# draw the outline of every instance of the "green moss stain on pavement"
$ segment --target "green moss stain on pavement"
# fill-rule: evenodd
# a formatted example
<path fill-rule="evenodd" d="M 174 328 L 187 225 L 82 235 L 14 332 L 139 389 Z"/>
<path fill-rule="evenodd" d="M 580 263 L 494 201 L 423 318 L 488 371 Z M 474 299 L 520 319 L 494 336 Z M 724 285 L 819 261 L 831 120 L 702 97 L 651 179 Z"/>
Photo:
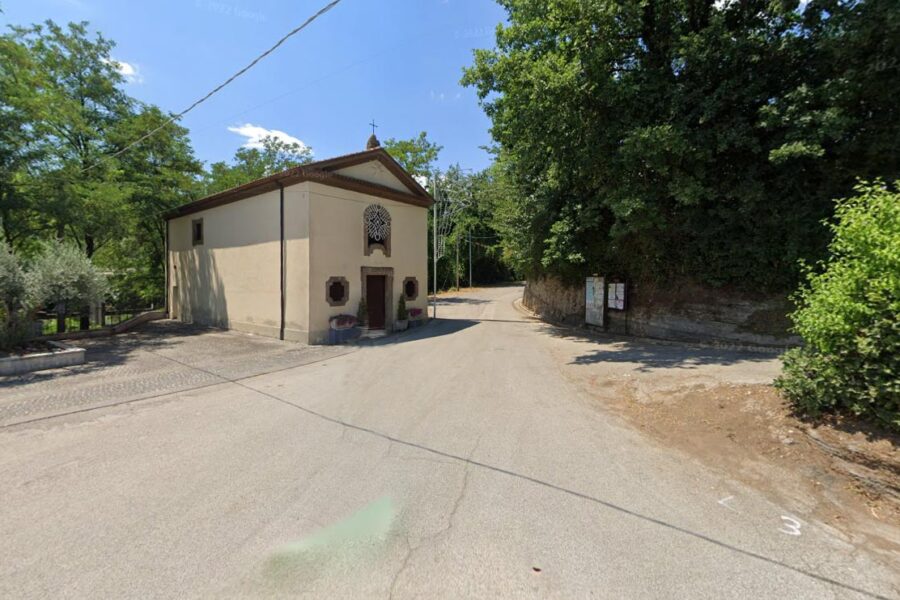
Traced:
<path fill-rule="evenodd" d="M 327 569 L 340 568 L 360 561 L 371 555 L 384 545 L 393 527 L 397 510 L 391 498 L 386 496 L 367 505 L 347 518 L 324 528 L 298 541 L 289 543 L 277 549 L 267 560 L 265 568 L 267 578 L 274 582 L 305 575 L 316 575 Z"/>

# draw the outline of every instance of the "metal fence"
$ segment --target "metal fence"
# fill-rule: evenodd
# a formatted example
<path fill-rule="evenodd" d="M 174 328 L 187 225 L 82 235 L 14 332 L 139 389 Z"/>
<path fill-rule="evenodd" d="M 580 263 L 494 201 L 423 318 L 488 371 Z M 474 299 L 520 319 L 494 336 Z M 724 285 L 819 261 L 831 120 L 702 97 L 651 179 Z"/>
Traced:
<path fill-rule="evenodd" d="M 58 333 L 88 330 L 114 326 L 135 316 L 152 309 L 152 308 L 105 308 L 100 309 L 99 314 L 89 315 L 79 312 L 67 313 L 64 318 L 64 329 L 60 329 L 59 317 L 56 313 L 44 311 L 37 313 L 35 324 L 35 335 L 53 335 Z"/>

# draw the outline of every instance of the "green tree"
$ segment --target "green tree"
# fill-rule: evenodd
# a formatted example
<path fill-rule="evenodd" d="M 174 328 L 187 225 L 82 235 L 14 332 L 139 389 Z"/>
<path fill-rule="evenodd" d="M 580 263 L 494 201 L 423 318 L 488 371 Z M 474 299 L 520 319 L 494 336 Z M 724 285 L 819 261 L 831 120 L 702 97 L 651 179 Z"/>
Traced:
<path fill-rule="evenodd" d="M 462 284 L 473 285 L 469 278 L 470 271 L 474 281 L 480 284 L 492 283 L 509 280 L 513 274 L 503 259 L 502 247 L 494 221 L 495 205 L 499 187 L 493 175 L 493 167 L 479 173 L 463 168 L 456 164 L 443 171 L 436 170 L 434 175 L 439 188 L 439 198 L 453 205 L 449 225 L 443 225 L 446 232 L 444 259 L 438 262 L 438 287 L 443 288 L 460 280 Z M 460 260 L 455 259 L 458 250 Z M 429 245 L 429 253 L 434 250 Z"/>
<path fill-rule="evenodd" d="M 804 339 L 805 346 L 788 352 L 784 358 L 784 373 L 775 383 L 801 411 L 816 414 L 823 411 L 848 410 L 855 414 L 873 417 L 900 431 L 900 192 L 880 183 L 859 185 L 855 196 L 838 202 L 835 222 L 830 225 L 833 237 L 828 258 L 817 271 L 810 271 L 797 296 L 799 308 L 792 316 L 795 329 Z"/>
<path fill-rule="evenodd" d="M 243 147 L 237 150 L 231 163 L 221 162 L 211 163 L 209 171 L 204 177 L 206 195 L 213 194 L 300 165 L 308 163 L 312 160 L 312 148 L 295 143 L 289 143 L 272 136 L 266 136 L 261 141 L 261 148 L 251 147 Z"/>
<path fill-rule="evenodd" d="M 125 195 L 124 210 L 121 216 L 125 233 L 111 242 L 95 256 L 97 264 L 111 272 L 111 280 L 115 291 L 114 302 L 132 307 L 141 307 L 164 302 L 165 258 L 165 223 L 161 216 L 164 211 L 192 200 L 202 192 L 198 177 L 203 173 L 202 165 L 194 156 L 187 129 L 173 123 L 166 126 L 119 157 L 117 179 Z M 134 140 L 166 123 L 172 117 L 154 106 L 138 105 L 138 110 L 117 121 L 109 133 L 110 142 L 114 148 L 123 148 Z"/>
<path fill-rule="evenodd" d="M 110 273 L 116 289 L 115 299 L 133 306 L 163 301 L 164 230 L 160 212 L 201 195 L 202 165 L 195 159 L 185 129 L 171 123 L 133 147 L 132 142 L 171 119 L 159 108 L 134 101 L 123 90 L 124 81 L 111 54 L 114 45 L 101 35 L 91 33 L 84 22 L 61 27 L 50 21 L 40 25 L 10 28 L 10 32 L 0 36 L 0 220 L 6 241 L 25 258 L 41 250 L 42 240 L 57 239 L 70 241 Z M 277 147 L 265 158 L 273 163 L 279 160 Z"/>
<path fill-rule="evenodd" d="M 116 164 L 103 158 L 112 150 L 107 134 L 117 121 L 129 113 L 132 103 L 120 87 L 124 80 L 110 54 L 114 44 L 99 34 L 90 37 L 86 23 L 70 23 L 66 29 L 49 20 L 45 24 L 13 28 L 7 39 L 27 51 L 33 81 L 40 91 L 22 108 L 30 112 L 29 126 L 36 136 L 35 145 L 41 150 L 42 160 L 29 165 L 27 182 L 40 205 L 33 207 L 37 213 L 37 221 L 47 228 L 52 228 L 59 239 L 68 238 L 76 242 L 89 257 L 104 243 L 120 236 L 125 194 L 116 180 Z"/>
<path fill-rule="evenodd" d="M 40 252 L 32 265 L 29 275 L 32 279 L 35 297 L 54 306 L 57 313 L 57 332 L 65 332 L 65 317 L 67 312 L 73 309 L 85 309 L 88 305 L 102 302 L 109 290 L 107 279 L 92 263 L 77 246 L 66 242 L 53 241 L 42 244 Z"/>
<path fill-rule="evenodd" d="M 428 140 L 427 133 L 423 131 L 413 138 L 407 139 L 400 139 L 390 138 L 383 143 L 383 148 L 410 174 L 420 179 L 429 179 L 435 172 L 435 163 L 441 150 L 442 146 Z"/>
<path fill-rule="evenodd" d="M 519 227 L 505 247 L 512 261 L 533 274 L 548 272 L 577 280 L 601 265 L 634 278 L 696 278 L 708 283 L 785 290 L 798 278 L 797 259 L 822 255 L 828 239 L 817 224 L 834 210 L 832 199 L 848 194 L 856 175 L 896 177 L 900 170 L 897 155 L 898 113 L 892 91 L 898 83 L 900 20 L 892 0 L 814 1 L 801 10 L 798 2 L 677 0 L 624 3 L 607 0 L 501 0 L 508 13 L 508 25 L 498 27 L 496 50 L 476 50 L 474 64 L 464 74 L 463 83 L 476 87 L 492 126 L 504 175 L 514 190 L 498 208 L 504 221 Z"/>
<path fill-rule="evenodd" d="M 25 183 L 28 179 L 29 167 L 43 158 L 42 148 L 36 145 L 38 137 L 32 124 L 38 115 L 37 106 L 39 102 L 33 90 L 39 87 L 39 78 L 36 67 L 27 49 L 7 34 L 0 37 L 0 223 L 6 243 L 13 247 L 24 245 L 35 232 L 33 197 Z"/>
<path fill-rule="evenodd" d="M 23 343 L 27 339 L 29 316 L 34 307 L 34 299 L 29 280 L 19 259 L 0 238 L 0 350 L 8 350 Z"/>

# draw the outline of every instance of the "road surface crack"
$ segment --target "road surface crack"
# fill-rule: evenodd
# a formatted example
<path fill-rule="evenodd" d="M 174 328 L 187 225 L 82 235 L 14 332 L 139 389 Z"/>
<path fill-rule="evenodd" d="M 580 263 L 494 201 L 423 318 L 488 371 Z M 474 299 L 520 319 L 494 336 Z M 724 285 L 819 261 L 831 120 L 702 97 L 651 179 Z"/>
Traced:
<path fill-rule="evenodd" d="M 456 497 L 447 518 L 446 525 L 436 532 L 420 539 L 419 543 L 413 546 L 408 535 L 405 538 L 407 549 L 400 566 L 392 580 L 389 595 L 389 600 L 393 599 L 397 584 L 401 576 L 405 571 L 414 554 L 427 544 L 429 544 L 452 529 L 456 515 L 468 490 L 468 486 L 470 470 L 467 463 L 464 468 L 463 479 L 459 494 Z"/>
<path fill-rule="evenodd" d="M 405 538 L 406 547 L 406 551 L 402 560 L 400 567 L 395 574 L 392 580 L 389 593 L 389 600 L 393 600 L 395 589 L 401 575 L 404 572 L 415 549 L 416 548 L 412 548 L 408 534 Z"/>

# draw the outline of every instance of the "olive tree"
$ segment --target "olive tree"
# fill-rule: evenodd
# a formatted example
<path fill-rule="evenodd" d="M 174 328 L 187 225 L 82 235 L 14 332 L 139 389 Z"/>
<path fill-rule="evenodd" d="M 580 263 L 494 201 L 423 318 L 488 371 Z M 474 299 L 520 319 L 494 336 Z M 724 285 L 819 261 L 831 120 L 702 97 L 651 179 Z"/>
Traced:
<path fill-rule="evenodd" d="M 40 253 L 33 263 L 29 276 L 32 280 L 36 295 L 45 303 L 54 305 L 57 315 L 57 331 L 61 332 L 65 330 L 65 317 L 68 309 L 74 307 L 79 309 L 103 300 L 109 288 L 105 275 L 98 271 L 88 257 L 76 246 L 62 242 L 47 242 L 42 245 Z"/>

